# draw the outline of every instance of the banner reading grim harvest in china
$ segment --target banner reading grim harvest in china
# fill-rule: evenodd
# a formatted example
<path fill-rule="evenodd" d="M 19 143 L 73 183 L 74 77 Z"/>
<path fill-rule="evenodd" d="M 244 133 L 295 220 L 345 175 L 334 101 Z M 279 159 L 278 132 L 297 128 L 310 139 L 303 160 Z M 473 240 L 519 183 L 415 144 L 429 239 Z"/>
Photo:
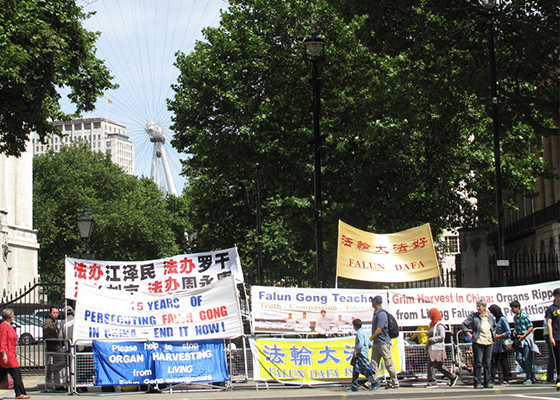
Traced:
<path fill-rule="evenodd" d="M 375 234 L 357 229 L 339 220 L 338 252 L 337 263 L 337 276 L 363 281 L 382 282 L 405 282 L 423 280 L 440 276 L 439 266 L 433 242 L 430 225 L 428 224 L 396 233 L 388 234 Z"/>

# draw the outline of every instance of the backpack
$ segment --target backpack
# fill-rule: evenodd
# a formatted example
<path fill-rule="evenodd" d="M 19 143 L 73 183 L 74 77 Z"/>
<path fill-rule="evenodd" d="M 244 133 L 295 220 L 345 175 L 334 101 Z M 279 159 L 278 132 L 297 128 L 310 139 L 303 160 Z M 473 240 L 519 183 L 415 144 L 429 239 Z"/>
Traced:
<path fill-rule="evenodd" d="M 394 316 L 385 310 L 382 310 L 386 312 L 388 320 L 388 332 L 389 336 L 391 339 L 396 338 L 399 336 L 399 327 L 397 322 Z"/>

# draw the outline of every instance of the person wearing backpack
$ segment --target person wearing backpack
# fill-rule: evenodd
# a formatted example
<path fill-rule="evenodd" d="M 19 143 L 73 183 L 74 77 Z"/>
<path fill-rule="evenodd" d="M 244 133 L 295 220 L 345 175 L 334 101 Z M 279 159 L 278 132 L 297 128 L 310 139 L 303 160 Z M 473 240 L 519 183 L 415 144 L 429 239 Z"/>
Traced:
<path fill-rule="evenodd" d="M 428 381 L 426 388 L 438 388 L 435 371 L 436 369 L 442 373 L 445 377 L 449 379 L 449 386 L 454 386 L 458 379 L 458 375 L 451 373 L 447 367 L 443 363 L 447 356 L 445 345 L 445 327 L 442 321 L 443 319 L 438 309 L 432 307 L 428 312 L 431 322 L 428 331 L 428 339 L 426 345 L 426 351 L 429 357 L 427 369 Z"/>
<path fill-rule="evenodd" d="M 387 389 L 397 389 L 400 385 L 397 376 L 396 369 L 393 362 L 391 351 L 392 342 L 389 333 L 389 317 L 387 312 L 382 307 L 382 297 L 378 295 L 371 299 L 374 312 L 372 322 L 372 334 L 369 339 L 373 342 L 371 359 L 374 370 L 374 379 L 377 380 L 378 371 L 381 358 L 384 359 L 385 365 L 390 377 L 390 382 L 386 388 Z"/>

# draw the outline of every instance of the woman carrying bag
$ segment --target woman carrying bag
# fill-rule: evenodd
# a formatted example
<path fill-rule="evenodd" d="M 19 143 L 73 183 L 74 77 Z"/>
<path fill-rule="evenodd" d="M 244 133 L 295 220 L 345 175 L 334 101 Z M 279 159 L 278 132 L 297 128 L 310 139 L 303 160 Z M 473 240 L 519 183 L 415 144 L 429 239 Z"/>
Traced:
<path fill-rule="evenodd" d="M 426 344 L 426 350 L 429 357 L 428 368 L 428 382 L 426 386 L 428 388 L 434 388 L 438 387 L 435 376 L 436 370 L 440 371 L 449 381 L 449 386 L 454 386 L 458 379 L 458 375 L 451 373 L 447 367 L 443 365 L 443 361 L 448 357 L 445 348 L 445 327 L 442 321 L 441 313 L 435 308 L 431 308 L 428 313 L 431 321 L 428 331 L 428 340 Z"/>
<path fill-rule="evenodd" d="M 508 384 L 511 379 L 510 374 L 507 357 L 508 357 L 508 351 L 512 351 L 513 342 L 511 339 L 511 330 L 508 322 L 502 312 L 501 308 L 497 305 L 490 305 L 489 310 L 495 318 L 496 322 L 495 342 L 493 348 L 491 372 L 492 380 L 496 379 L 497 366 L 500 365 L 503 372 L 503 378 L 502 380 L 503 384 Z"/>
<path fill-rule="evenodd" d="M 3 320 L 0 324 L 0 382 L 5 378 L 8 373 L 12 376 L 14 383 L 14 388 L 16 399 L 29 399 L 30 397 L 25 390 L 21 375 L 20 367 L 16 357 L 17 334 L 11 324 L 14 318 L 14 313 L 12 309 L 8 308 L 2 310 L 2 314 Z"/>

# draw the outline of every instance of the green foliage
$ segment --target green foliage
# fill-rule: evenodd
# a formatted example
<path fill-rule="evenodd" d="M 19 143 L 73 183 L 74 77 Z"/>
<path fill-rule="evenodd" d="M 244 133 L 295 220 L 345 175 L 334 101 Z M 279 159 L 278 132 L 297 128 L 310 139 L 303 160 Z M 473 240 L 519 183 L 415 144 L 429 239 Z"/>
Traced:
<path fill-rule="evenodd" d="M 59 153 L 50 152 L 34 159 L 34 227 L 38 230 L 39 254 L 39 274 L 48 281 L 59 282 L 64 279 L 64 256 L 75 257 L 77 252 L 83 251 L 82 242 L 77 229 L 76 220 L 82 213 L 84 206 L 88 206 L 89 213 L 95 222 L 89 247 L 96 251 L 96 258 L 106 260 L 148 260 L 177 255 L 180 250 L 174 229 L 184 230 L 179 221 L 174 221 L 174 214 L 167 211 L 168 201 L 175 202 L 173 198 L 162 198 L 162 194 L 153 181 L 125 174 L 121 169 L 111 162 L 110 156 L 91 151 L 85 143 L 77 147 L 62 147 Z"/>
<path fill-rule="evenodd" d="M 111 77 L 107 68 L 96 56 L 95 42 L 98 35 L 88 31 L 82 26 L 82 22 L 87 16 L 75 2 L 63 0 L 34 1 L 26 0 L 0 0 L 0 153 L 18 156 L 25 148 L 31 131 L 35 131 L 38 138 L 42 140 L 55 130 L 52 120 L 68 119 L 83 112 L 93 110 L 96 100 L 107 89 L 117 87 L 110 82 Z M 67 115 L 62 112 L 59 103 L 58 88 L 69 88 L 69 98 L 76 107 L 75 115 Z"/>
<path fill-rule="evenodd" d="M 322 170 L 326 280 L 328 285 L 334 284 L 338 220 L 377 233 L 394 232 L 429 222 L 435 234 L 447 227 L 483 225 L 493 220 L 494 200 L 493 183 L 494 175 L 491 121 L 487 107 L 489 92 L 483 27 L 473 5 L 463 1 L 454 8 L 440 2 L 384 2 L 385 9 L 376 2 L 335 1 L 345 20 L 329 4 L 302 0 L 287 2 L 276 0 L 237 0 L 223 13 L 220 27 L 205 29 L 206 42 L 199 42 L 192 54 L 179 54 L 176 63 L 181 72 L 170 107 L 174 114 L 175 147 L 191 155 L 184 165 L 190 183 L 183 193 L 189 209 L 187 219 L 199 234 L 198 245 L 206 249 L 238 244 L 249 282 L 256 282 L 256 255 L 254 206 L 248 208 L 237 183 L 242 179 L 255 179 L 254 163 L 260 163 L 265 283 L 315 286 L 315 250 L 312 133 L 310 64 L 303 61 L 302 41 L 309 33 L 310 22 L 315 22 L 327 44 L 326 60 L 319 65 L 319 74 L 323 78 L 321 132 L 325 137 L 322 153 Z M 550 132 L 535 129 L 535 121 L 550 126 L 551 115 L 533 108 L 531 121 L 515 117 L 515 106 L 506 101 L 503 145 L 504 184 L 511 199 L 517 193 L 533 193 L 531 178 L 546 173 L 545 162 L 528 152 L 528 144 L 538 146 L 542 135 Z M 538 96 L 554 101 L 554 95 L 539 92 Z"/>

